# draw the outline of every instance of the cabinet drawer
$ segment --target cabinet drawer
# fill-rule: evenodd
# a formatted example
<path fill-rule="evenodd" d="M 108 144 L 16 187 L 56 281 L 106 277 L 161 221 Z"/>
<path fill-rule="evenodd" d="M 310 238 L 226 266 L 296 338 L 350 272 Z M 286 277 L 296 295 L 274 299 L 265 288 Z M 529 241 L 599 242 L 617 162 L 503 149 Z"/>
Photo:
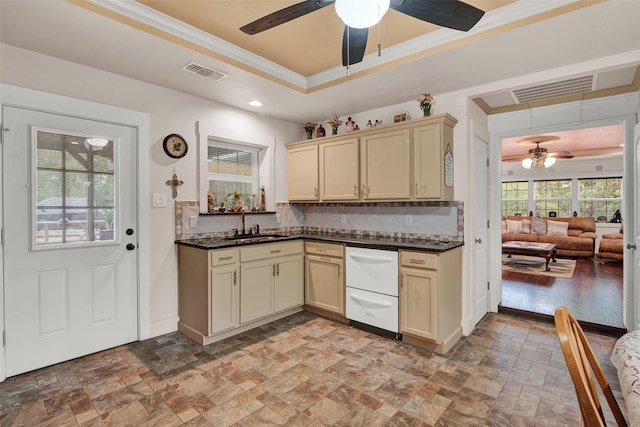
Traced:
<path fill-rule="evenodd" d="M 302 241 L 293 241 L 291 242 L 260 244 L 249 247 L 242 248 L 240 254 L 241 261 L 244 262 L 275 257 L 277 257 L 289 255 L 302 254 L 303 250 Z"/>
<path fill-rule="evenodd" d="M 239 249 L 221 249 L 219 250 L 215 250 L 209 251 L 209 261 L 210 267 L 212 267 L 229 264 L 236 263 L 239 261 Z"/>
<path fill-rule="evenodd" d="M 319 242 L 305 242 L 305 252 L 308 254 L 320 255 L 327 256 L 343 258 L 344 256 L 344 246 L 340 244 L 325 243 Z"/>
<path fill-rule="evenodd" d="M 434 270 L 438 270 L 438 256 L 437 254 L 422 252 L 416 252 L 400 251 L 400 262 L 401 266 Z"/>

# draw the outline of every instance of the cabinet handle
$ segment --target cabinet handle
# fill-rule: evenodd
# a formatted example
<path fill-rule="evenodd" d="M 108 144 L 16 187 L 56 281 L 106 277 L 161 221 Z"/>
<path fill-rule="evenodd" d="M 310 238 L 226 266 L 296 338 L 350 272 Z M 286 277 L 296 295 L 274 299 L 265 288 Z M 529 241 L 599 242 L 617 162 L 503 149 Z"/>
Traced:
<path fill-rule="evenodd" d="M 233 274 L 233 284 L 236 285 L 237 283 L 237 271 L 234 271 Z"/>
<path fill-rule="evenodd" d="M 338 277 L 340 277 L 342 273 L 341 272 L 342 266 L 340 265 L 338 265 Z"/>
<path fill-rule="evenodd" d="M 358 194 L 358 187 L 355 183 L 354 186 L 354 196 L 356 196 L 357 198 Z"/>
<path fill-rule="evenodd" d="M 401 278 L 400 287 L 403 288 L 405 283 L 405 278 L 407 277 L 403 274 Z"/>
<path fill-rule="evenodd" d="M 411 259 L 408 261 L 412 264 L 425 264 L 425 260 L 419 259 Z"/>
<path fill-rule="evenodd" d="M 276 269 L 276 276 L 279 276 L 279 264 L 277 264 L 275 265 Z"/>
<path fill-rule="evenodd" d="M 279 253 L 283 250 L 279 249 L 275 249 L 277 250 L 271 250 L 270 253 L 273 254 Z"/>
<path fill-rule="evenodd" d="M 219 257 L 218 259 L 219 261 L 230 260 L 234 257 L 231 256 L 227 256 L 225 257 Z"/>
<path fill-rule="evenodd" d="M 276 274 L 276 267 L 274 263 L 272 266 L 272 274 L 275 278 Z"/>
<path fill-rule="evenodd" d="M 318 188 L 316 187 L 314 187 L 314 197 L 316 197 L 317 199 L 318 195 Z"/>
<path fill-rule="evenodd" d="M 419 194 L 419 185 L 417 180 L 415 183 L 415 195 L 418 196 Z"/>

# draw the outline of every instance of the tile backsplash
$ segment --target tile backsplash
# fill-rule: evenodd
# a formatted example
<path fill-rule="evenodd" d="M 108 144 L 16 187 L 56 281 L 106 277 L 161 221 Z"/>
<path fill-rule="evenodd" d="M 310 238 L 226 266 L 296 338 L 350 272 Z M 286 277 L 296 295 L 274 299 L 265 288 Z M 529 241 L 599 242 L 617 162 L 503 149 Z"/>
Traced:
<path fill-rule="evenodd" d="M 245 228 L 249 228 L 259 224 L 262 233 L 279 232 L 292 233 L 349 235 L 413 240 L 417 239 L 433 241 L 464 241 L 464 202 L 452 201 L 450 202 L 382 202 L 360 203 L 323 203 L 293 204 L 286 202 L 277 202 L 275 213 L 250 213 L 245 216 Z M 225 236 L 230 236 L 235 228 L 240 228 L 241 215 L 199 215 L 198 201 L 176 201 L 175 230 L 176 240 Z M 196 217 L 196 226 L 190 226 L 190 217 Z"/>

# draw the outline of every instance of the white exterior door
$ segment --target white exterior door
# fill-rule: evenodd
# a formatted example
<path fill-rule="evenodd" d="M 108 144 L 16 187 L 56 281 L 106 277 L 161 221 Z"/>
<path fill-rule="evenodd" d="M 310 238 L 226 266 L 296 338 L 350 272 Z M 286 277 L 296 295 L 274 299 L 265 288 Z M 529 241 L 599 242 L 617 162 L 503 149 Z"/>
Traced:
<path fill-rule="evenodd" d="M 5 354 L 6 376 L 10 376 L 137 340 L 138 293 L 137 226 L 136 128 L 5 105 L 2 110 L 4 130 L 3 177 L 5 246 L 4 255 L 4 306 L 6 339 Z"/>
<path fill-rule="evenodd" d="M 473 277 L 474 283 L 474 324 L 477 324 L 487 312 L 489 308 L 488 301 L 488 286 L 489 281 L 488 258 L 488 230 L 487 226 L 488 216 L 488 203 L 489 199 L 488 190 L 488 144 L 476 136 L 474 139 L 474 184 L 473 199 L 474 213 L 473 218 L 474 236 L 474 273 Z"/>

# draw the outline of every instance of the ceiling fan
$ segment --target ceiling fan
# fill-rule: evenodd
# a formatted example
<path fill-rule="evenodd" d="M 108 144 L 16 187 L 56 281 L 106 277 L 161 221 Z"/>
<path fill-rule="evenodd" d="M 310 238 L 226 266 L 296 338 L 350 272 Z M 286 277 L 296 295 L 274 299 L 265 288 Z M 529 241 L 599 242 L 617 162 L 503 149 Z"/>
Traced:
<path fill-rule="evenodd" d="M 503 161 L 517 160 L 521 160 L 522 166 L 527 169 L 534 167 L 542 167 L 549 168 L 555 163 L 557 159 L 570 159 L 575 156 L 568 151 L 548 152 L 547 148 L 540 147 L 540 144 L 553 142 L 560 139 L 558 136 L 542 136 L 532 136 L 518 141 L 518 144 L 525 145 L 536 145 L 536 147 L 529 150 L 527 156 L 507 157 L 503 158 Z"/>
<path fill-rule="evenodd" d="M 375 25 L 389 8 L 421 20 L 441 26 L 463 31 L 469 31 L 480 19 L 485 12 L 459 0 L 360 0 L 356 2 L 352 0 L 306 0 L 275 12 L 258 19 L 240 28 L 245 34 L 253 35 L 293 20 L 320 9 L 336 2 L 336 9 L 344 22 L 345 17 L 339 12 L 345 8 L 356 7 L 353 11 L 357 14 L 362 14 L 365 8 L 373 7 L 376 18 L 375 22 L 369 26 Z M 360 28 L 345 24 L 342 47 L 342 58 L 343 66 L 348 66 L 362 61 L 366 47 L 368 35 L 368 27 Z M 362 4 L 353 6 L 348 2 Z"/>

